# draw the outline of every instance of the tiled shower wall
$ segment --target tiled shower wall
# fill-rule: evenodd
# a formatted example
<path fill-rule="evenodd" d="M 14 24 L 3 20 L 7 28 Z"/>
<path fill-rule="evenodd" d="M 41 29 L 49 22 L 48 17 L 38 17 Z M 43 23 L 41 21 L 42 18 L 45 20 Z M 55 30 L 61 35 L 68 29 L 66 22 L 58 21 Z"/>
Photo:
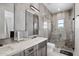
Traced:
<path fill-rule="evenodd" d="M 74 5 L 73 8 L 70 10 L 59 13 L 53 14 L 52 17 L 52 28 L 53 26 L 52 31 L 51 38 L 50 42 L 54 42 L 54 43 L 58 41 L 57 46 L 58 45 L 60 45 L 61 47 L 61 45 L 65 46 L 65 43 L 70 44 L 69 43 L 70 40 L 73 48 L 74 44 L 73 42 L 74 40 L 74 24 L 73 20 L 74 16 Z M 64 19 L 64 30 L 63 28 L 64 31 L 62 33 L 62 37 L 59 37 L 60 30 L 59 32 L 58 27 L 58 20 L 61 20 L 59 19 Z M 66 42 L 64 41 L 68 40 L 68 43 Z M 62 44 L 58 44 L 60 42 Z"/>
<path fill-rule="evenodd" d="M 39 36 L 49 37 L 48 36 L 50 35 L 51 27 L 51 21 L 52 17 L 50 12 L 48 10 L 44 5 L 40 4 L 40 13 L 39 26 Z M 44 28 L 44 22 L 47 22 L 47 28 Z"/>

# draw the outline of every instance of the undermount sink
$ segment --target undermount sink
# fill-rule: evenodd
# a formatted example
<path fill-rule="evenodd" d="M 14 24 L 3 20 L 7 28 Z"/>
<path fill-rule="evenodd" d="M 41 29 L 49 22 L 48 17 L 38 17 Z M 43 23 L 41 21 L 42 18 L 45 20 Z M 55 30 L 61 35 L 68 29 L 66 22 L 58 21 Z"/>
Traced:
<path fill-rule="evenodd" d="M 30 36 L 28 37 L 32 39 L 37 38 L 37 35 L 32 35 L 34 36 Z"/>

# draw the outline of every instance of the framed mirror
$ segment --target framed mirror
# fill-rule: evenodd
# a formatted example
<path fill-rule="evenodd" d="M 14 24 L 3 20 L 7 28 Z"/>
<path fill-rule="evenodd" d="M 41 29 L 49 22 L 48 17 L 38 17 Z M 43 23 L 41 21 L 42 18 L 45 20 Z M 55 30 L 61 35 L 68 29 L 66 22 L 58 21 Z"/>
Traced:
<path fill-rule="evenodd" d="M 39 19 L 38 15 L 34 14 L 33 17 L 33 35 L 38 35 L 39 31 Z"/>

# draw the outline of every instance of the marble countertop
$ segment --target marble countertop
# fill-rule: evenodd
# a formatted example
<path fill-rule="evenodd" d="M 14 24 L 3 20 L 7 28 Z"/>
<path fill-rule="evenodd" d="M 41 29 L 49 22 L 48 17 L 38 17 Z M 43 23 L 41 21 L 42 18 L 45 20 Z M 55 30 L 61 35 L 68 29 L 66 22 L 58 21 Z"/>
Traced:
<path fill-rule="evenodd" d="M 0 56 L 10 56 L 20 52 L 31 47 L 40 43 L 46 40 L 47 40 L 47 38 L 39 37 L 32 39 L 28 38 L 30 39 L 26 38 L 25 37 L 23 41 L 21 41 L 12 43 L 5 45 L 1 47 L 0 48 Z M 22 37 L 22 39 L 23 39 L 23 38 Z"/>

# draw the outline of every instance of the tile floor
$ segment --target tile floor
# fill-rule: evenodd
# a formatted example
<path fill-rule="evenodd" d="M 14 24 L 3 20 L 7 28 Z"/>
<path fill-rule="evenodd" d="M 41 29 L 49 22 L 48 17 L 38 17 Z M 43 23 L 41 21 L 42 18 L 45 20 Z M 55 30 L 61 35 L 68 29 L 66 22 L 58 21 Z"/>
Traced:
<path fill-rule="evenodd" d="M 60 49 L 58 48 L 53 48 L 53 49 L 49 47 L 48 46 L 47 44 L 47 56 L 68 56 L 64 54 L 62 54 L 60 53 Z"/>

